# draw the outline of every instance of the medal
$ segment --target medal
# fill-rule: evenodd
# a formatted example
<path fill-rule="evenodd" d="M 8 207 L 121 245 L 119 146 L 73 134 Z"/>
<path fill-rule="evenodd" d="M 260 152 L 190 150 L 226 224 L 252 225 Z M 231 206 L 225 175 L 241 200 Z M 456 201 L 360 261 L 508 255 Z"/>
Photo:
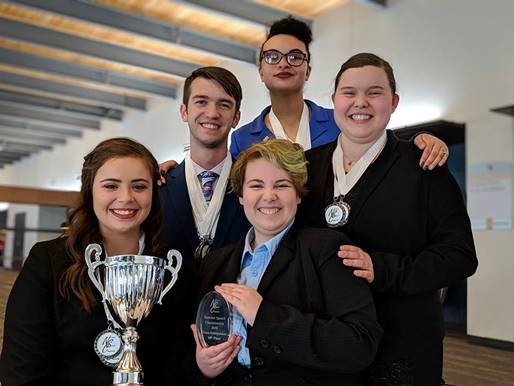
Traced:
<path fill-rule="evenodd" d="M 105 330 L 99 333 L 95 339 L 94 345 L 94 349 L 96 353 L 102 362 L 107 365 L 112 367 L 116 367 L 118 363 L 121 358 L 123 350 L 122 351 L 123 345 L 121 334 L 118 331 L 110 327 Z"/>
<path fill-rule="evenodd" d="M 325 208 L 325 220 L 328 226 L 333 228 L 338 227 L 344 225 L 348 222 L 350 211 L 350 205 L 344 201 L 344 196 L 340 196 L 340 197 L 334 200 L 334 202 L 329 205 Z"/>
<path fill-rule="evenodd" d="M 194 256 L 195 260 L 200 261 L 210 252 L 213 240 L 207 236 L 202 236 L 199 243 L 194 252 Z"/>

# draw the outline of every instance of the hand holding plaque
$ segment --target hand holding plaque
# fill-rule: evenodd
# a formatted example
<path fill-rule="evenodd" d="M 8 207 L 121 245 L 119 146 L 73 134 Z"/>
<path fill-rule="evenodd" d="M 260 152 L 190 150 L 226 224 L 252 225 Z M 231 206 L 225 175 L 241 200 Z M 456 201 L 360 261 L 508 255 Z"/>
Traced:
<path fill-rule="evenodd" d="M 197 310 L 196 321 L 200 342 L 203 347 L 206 347 L 219 344 L 227 341 L 232 333 L 232 313 L 230 304 L 218 293 L 213 291 L 206 294 L 202 299 Z"/>

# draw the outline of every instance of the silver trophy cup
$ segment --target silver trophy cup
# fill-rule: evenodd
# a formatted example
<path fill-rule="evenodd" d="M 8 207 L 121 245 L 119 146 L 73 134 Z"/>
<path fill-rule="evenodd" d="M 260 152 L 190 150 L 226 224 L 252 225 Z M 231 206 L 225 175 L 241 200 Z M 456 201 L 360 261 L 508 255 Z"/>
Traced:
<path fill-rule="evenodd" d="M 176 250 L 170 250 L 167 255 L 167 262 L 163 258 L 141 255 L 126 255 L 110 256 L 103 260 L 99 260 L 103 250 L 99 244 L 91 244 L 86 247 L 85 256 L 89 277 L 102 295 L 102 302 L 108 302 L 121 321 L 124 325 L 122 336 L 123 342 L 123 353 L 116 369 L 113 373 L 113 385 L 143 385 L 143 374 L 142 367 L 136 356 L 136 344 L 138 337 L 136 327 L 142 319 L 148 315 L 155 303 L 161 304 L 163 298 L 176 282 L 182 262 L 182 255 Z M 171 273 L 171 280 L 163 290 L 165 269 Z M 98 269 L 102 264 L 105 268 L 103 281 Z M 94 261 L 91 260 L 94 253 Z"/>

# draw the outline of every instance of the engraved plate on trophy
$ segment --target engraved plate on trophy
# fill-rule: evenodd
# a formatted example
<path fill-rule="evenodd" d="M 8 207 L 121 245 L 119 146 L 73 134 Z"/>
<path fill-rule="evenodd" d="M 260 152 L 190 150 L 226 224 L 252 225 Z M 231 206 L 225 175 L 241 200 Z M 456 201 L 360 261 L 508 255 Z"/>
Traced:
<path fill-rule="evenodd" d="M 199 333 L 200 341 L 203 347 L 206 347 L 222 343 L 228 340 L 231 333 L 232 335 L 232 314 L 230 304 L 218 293 L 213 291 L 206 294 L 202 299 L 197 310 L 196 321 L 197 328 Z"/>

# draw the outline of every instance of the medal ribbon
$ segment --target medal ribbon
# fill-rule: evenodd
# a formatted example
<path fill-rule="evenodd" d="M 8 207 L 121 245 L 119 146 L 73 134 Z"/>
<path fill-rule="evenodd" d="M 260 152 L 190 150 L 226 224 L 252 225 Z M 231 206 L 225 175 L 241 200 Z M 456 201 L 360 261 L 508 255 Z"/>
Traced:
<path fill-rule="evenodd" d="M 302 113 L 297 133 L 296 138 L 292 139 L 288 137 L 284 130 L 282 125 L 275 114 L 272 107 L 270 110 L 269 115 L 270 124 L 273 132 L 276 138 L 286 139 L 292 142 L 295 142 L 301 145 L 305 151 L 311 149 L 311 142 L 309 120 L 309 110 L 308 105 L 304 102 Z"/>
<path fill-rule="evenodd" d="M 355 164 L 348 173 L 345 172 L 344 167 L 344 156 L 341 144 L 341 133 L 338 138 L 338 145 L 333 153 L 332 162 L 334 178 L 334 199 L 337 200 L 342 194 L 343 198 L 355 185 L 370 165 L 383 149 L 387 141 L 386 131 L 384 131 L 380 137 Z"/>
<path fill-rule="evenodd" d="M 214 237 L 221 208 L 228 183 L 229 176 L 232 164 L 232 159 L 230 153 L 227 153 L 224 163 L 211 199 L 209 203 L 205 200 L 200 183 L 196 175 L 189 151 L 185 158 L 185 169 L 186 183 L 190 199 L 197 231 L 200 238 L 207 237 L 211 239 Z"/>

